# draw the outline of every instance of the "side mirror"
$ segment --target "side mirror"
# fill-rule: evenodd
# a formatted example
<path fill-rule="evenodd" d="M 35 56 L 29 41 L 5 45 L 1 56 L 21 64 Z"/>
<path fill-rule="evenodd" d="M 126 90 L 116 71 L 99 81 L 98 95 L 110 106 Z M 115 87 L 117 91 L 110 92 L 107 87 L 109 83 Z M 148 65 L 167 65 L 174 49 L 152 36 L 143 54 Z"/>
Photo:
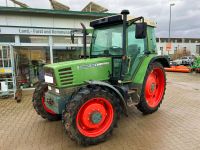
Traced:
<path fill-rule="evenodd" d="M 146 38 L 147 34 L 147 23 L 143 22 L 141 23 L 136 23 L 136 27 L 135 36 L 136 39 L 142 39 Z"/>
<path fill-rule="evenodd" d="M 74 43 L 74 33 L 75 32 L 71 31 L 71 39 L 73 45 Z"/>

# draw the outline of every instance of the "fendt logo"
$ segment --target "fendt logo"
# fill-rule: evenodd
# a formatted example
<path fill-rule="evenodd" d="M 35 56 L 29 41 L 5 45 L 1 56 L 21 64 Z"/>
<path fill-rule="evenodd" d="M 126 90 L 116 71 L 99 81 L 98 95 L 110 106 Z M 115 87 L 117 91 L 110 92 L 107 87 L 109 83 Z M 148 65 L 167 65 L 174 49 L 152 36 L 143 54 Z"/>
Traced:
<path fill-rule="evenodd" d="M 108 62 L 104 62 L 102 63 L 88 64 L 81 65 L 77 66 L 77 68 L 78 70 L 91 68 L 103 66 L 111 64 Z"/>

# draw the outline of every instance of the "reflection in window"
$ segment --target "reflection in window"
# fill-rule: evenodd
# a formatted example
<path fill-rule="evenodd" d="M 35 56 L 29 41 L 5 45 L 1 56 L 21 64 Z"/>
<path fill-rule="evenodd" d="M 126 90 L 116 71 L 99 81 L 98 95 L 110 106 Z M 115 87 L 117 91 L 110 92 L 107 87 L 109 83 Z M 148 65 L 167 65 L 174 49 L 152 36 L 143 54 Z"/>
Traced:
<path fill-rule="evenodd" d="M 23 87 L 25 88 L 34 86 L 38 81 L 42 81 L 44 78 L 44 70 L 43 68 L 45 64 L 49 64 L 50 62 L 50 51 L 49 47 L 15 47 L 14 52 L 15 55 L 17 60 L 16 63 L 16 74 L 19 78 L 19 86 Z"/>
<path fill-rule="evenodd" d="M 67 36 L 53 36 L 53 43 L 60 43 L 64 44 L 62 43 L 68 44 L 72 44 L 72 41 L 70 36 L 65 37 Z M 78 44 L 78 37 L 74 37 L 74 44 Z"/>
<path fill-rule="evenodd" d="M 15 38 L 14 35 L 0 35 L 0 42 L 5 42 L 10 43 L 10 42 L 14 43 L 15 42 Z"/>
<path fill-rule="evenodd" d="M 67 61 L 71 60 L 75 60 L 80 58 L 80 54 L 81 56 L 83 52 L 82 49 L 82 47 L 54 47 L 53 50 L 53 61 L 54 63 L 59 62 Z"/>
<path fill-rule="evenodd" d="M 49 41 L 48 40 L 48 36 L 32 36 L 22 35 L 24 36 L 20 36 L 20 42 L 23 43 L 48 43 Z"/>

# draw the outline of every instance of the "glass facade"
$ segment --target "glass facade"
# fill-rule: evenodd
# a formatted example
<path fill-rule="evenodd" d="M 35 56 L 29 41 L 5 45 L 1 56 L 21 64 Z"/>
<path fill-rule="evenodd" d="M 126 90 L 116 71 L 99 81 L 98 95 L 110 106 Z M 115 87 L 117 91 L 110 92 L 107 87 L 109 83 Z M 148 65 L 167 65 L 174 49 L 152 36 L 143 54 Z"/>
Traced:
<path fill-rule="evenodd" d="M 0 42 L 5 43 L 14 43 L 15 41 L 15 36 L 13 35 L 0 35 Z"/>
<path fill-rule="evenodd" d="M 16 67 L 16 76 L 18 77 L 18 81 L 22 87 L 26 88 L 27 87 L 31 87 L 35 85 L 38 81 L 42 81 L 44 78 L 44 73 L 43 66 L 50 63 L 50 52 L 49 47 L 14 47 L 15 61 Z"/>
<path fill-rule="evenodd" d="M 63 36 L 53 36 L 53 43 L 55 43 L 60 44 L 58 43 L 64 44 L 62 43 L 67 44 L 72 44 L 72 42 L 71 37 L 67 36 L 69 37 Z M 78 44 L 78 37 L 75 37 L 74 40 L 74 44 Z"/>
<path fill-rule="evenodd" d="M 14 57 L 15 61 L 16 67 L 15 65 L 17 79 L 21 87 L 25 88 L 34 87 L 35 84 L 39 81 L 43 80 L 44 78 L 44 73 L 43 66 L 46 64 L 55 63 L 59 62 L 79 59 L 81 54 L 83 54 L 83 50 L 82 46 L 83 42 L 82 37 L 77 37 L 77 35 L 74 39 L 74 43 L 72 43 L 71 38 L 70 36 L 55 36 L 27 35 L 1 35 L 0 38 L 0 42 L 15 44 L 15 46 L 13 46 L 15 58 Z M 88 38 L 86 43 L 90 44 L 90 42 Z M 40 46 L 43 45 L 45 46 Z"/>
<path fill-rule="evenodd" d="M 22 35 L 24 36 L 20 36 L 20 43 L 48 43 L 49 41 L 48 36 L 32 36 Z"/>
<path fill-rule="evenodd" d="M 53 47 L 53 61 L 54 63 L 59 62 L 73 60 L 79 59 L 81 54 L 83 53 L 82 51 L 82 47 L 65 47 L 59 46 L 61 47 L 56 46 L 58 47 Z"/>

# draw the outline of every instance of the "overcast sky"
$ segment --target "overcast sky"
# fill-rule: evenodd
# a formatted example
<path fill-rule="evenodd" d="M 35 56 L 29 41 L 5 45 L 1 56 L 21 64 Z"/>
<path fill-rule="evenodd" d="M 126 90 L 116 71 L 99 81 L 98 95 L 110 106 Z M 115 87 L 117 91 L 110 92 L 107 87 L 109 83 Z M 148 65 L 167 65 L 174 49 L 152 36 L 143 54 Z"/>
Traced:
<path fill-rule="evenodd" d="M 128 9 L 132 15 L 137 16 L 143 16 L 149 19 L 154 19 L 157 23 L 157 28 L 156 32 L 157 36 L 162 37 L 168 37 L 169 19 L 169 3 L 175 3 L 175 6 L 172 7 L 172 20 L 171 33 L 171 37 L 189 37 L 200 38 L 200 0 L 93 0 L 95 2 L 110 10 L 108 11 L 118 13 L 123 9 Z M 71 10 L 80 10 L 90 2 L 91 0 L 56 0 L 70 7 Z M 48 0 L 18 0 L 24 2 L 31 7 L 36 8 L 43 8 L 47 9 L 51 8 L 50 4 Z M 0 0 L 0 5 L 2 6 L 6 4 L 6 0 Z M 8 0 L 8 6 L 14 6 L 13 3 Z"/>

